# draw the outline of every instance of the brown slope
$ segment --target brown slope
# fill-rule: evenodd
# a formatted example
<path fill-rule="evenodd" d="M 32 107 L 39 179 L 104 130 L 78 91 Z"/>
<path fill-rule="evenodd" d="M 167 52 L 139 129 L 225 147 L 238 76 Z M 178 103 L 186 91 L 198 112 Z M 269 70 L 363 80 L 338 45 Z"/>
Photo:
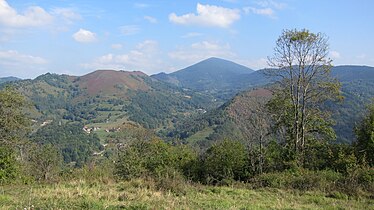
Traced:
<path fill-rule="evenodd" d="M 87 91 L 88 94 L 92 96 L 100 94 L 110 94 L 123 93 L 129 90 L 149 90 L 150 88 L 145 81 L 148 76 L 142 72 L 138 71 L 129 72 L 125 71 L 103 70 L 100 70 L 93 72 L 83 76 L 79 77 L 74 82 L 79 85 L 79 87 Z"/>

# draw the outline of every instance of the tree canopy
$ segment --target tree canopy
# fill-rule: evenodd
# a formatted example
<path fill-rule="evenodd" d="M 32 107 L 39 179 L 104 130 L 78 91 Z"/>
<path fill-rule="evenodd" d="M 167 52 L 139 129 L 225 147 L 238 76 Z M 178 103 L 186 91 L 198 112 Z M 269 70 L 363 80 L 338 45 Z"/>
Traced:
<path fill-rule="evenodd" d="M 305 148 L 309 141 L 319 139 L 335 139 L 335 133 L 331 127 L 332 123 L 329 113 L 322 108 L 327 100 L 334 100 L 339 98 L 340 83 L 335 79 L 330 76 L 331 63 L 332 61 L 328 56 L 329 50 L 328 40 L 326 36 L 320 33 L 313 33 L 305 29 L 299 30 L 296 29 L 292 30 L 284 30 L 276 43 L 273 56 L 269 58 L 269 64 L 275 68 L 267 70 L 267 74 L 275 78 L 277 82 L 274 89 L 274 98 L 269 102 L 270 108 L 277 122 L 278 126 L 285 130 L 285 141 L 290 148 L 292 148 L 295 154 L 301 153 Z"/>

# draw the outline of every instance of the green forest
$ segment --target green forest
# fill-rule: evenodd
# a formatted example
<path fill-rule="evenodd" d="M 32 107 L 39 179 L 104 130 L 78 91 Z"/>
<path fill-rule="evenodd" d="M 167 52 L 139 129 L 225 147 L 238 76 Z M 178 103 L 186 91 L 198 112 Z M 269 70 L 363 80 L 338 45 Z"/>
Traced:
<path fill-rule="evenodd" d="M 0 209 L 373 209 L 374 202 L 374 98 L 372 77 L 351 78 L 348 67 L 333 70 L 332 61 L 328 58 L 329 42 L 325 35 L 304 29 L 283 30 L 276 42 L 273 55 L 269 57 L 270 68 L 261 70 L 262 78 L 259 83 L 239 88 L 238 78 L 230 77 L 230 81 L 209 92 L 204 89 L 217 82 L 218 77 L 212 79 L 203 86 L 192 82 L 189 88 L 187 80 L 195 72 L 184 69 L 181 77 L 186 79 L 176 84 L 133 73 L 115 72 L 125 81 L 99 90 L 92 89 L 103 84 L 97 82 L 106 72 L 94 72 L 90 76 L 72 77 L 64 75 L 46 74 L 32 80 L 16 80 L 3 83 L 0 90 Z M 220 59 L 215 67 L 221 72 L 224 65 Z M 374 70 L 366 68 L 362 72 L 372 75 Z M 235 66 L 232 71 L 244 71 L 241 66 Z M 173 79 L 173 83 L 179 77 L 172 73 Z M 94 87 L 90 85 L 91 80 L 96 82 Z M 233 79 L 236 86 L 229 86 Z"/>

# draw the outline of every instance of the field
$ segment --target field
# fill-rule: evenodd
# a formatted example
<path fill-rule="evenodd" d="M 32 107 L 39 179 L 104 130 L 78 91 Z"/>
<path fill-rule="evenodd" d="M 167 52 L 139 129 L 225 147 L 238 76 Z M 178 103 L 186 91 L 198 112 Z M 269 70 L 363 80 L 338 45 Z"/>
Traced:
<path fill-rule="evenodd" d="M 194 185 L 185 185 L 179 194 L 166 190 L 158 190 L 152 181 L 134 180 L 126 182 L 116 182 L 108 180 L 100 183 L 80 180 L 77 181 L 61 182 L 57 184 L 4 186 L 0 187 L 0 208 L 3 209 L 367 209 L 365 210 L 374 209 L 374 201 L 367 199 L 349 198 L 343 196 L 339 198 L 333 198 L 321 192 L 311 192 L 289 191 L 269 188 L 255 189 L 249 189 L 244 186 L 240 187 L 221 187 Z"/>

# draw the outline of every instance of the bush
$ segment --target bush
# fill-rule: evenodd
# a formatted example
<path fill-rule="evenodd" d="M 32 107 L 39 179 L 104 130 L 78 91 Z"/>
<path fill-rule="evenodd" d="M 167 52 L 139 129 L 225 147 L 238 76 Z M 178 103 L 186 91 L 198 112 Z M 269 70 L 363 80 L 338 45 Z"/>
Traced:
<path fill-rule="evenodd" d="M 149 176 L 157 179 L 170 177 L 170 170 L 183 176 L 184 175 L 188 178 L 193 178 L 195 175 L 197 158 L 197 154 L 190 148 L 186 146 L 180 146 L 176 147 L 157 139 L 149 141 L 135 141 L 130 144 L 124 149 L 121 152 L 115 166 L 115 173 L 118 178 L 128 180 L 133 178 L 137 178 Z"/>
<path fill-rule="evenodd" d="M 19 165 L 15 157 L 13 150 L 8 147 L 0 147 L 0 184 L 8 183 L 14 181 L 18 175 L 19 173 Z"/>
<path fill-rule="evenodd" d="M 188 186 L 183 175 L 178 171 L 172 168 L 166 168 L 162 176 L 159 176 L 156 180 L 156 186 L 158 190 L 167 191 L 174 193 L 176 195 L 185 195 L 187 192 L 187 188 Z"/>
<path fill-rule="evenodd" d="M 137 178 L 142 177 L 145 173 L 146 172 L 145 163 L 144 157 L 142 157 L 141 148 L 135 147 L 136 146 L 131 146 L 122 151 L 115 165 L 115 174 L 118 178 L 126 180 L 129 180 L 133 178 Z"/>
<path fill-rule="evenodd" d="M 311 171 L 303 169 L 299 169 L 295 171 L 287 171 L 276 173 L 269 173 L 258 176 L 251 180 L 254 187 L 267 187 L 285 189 L 295 189 L 303 191 L 312 190 L 328 191 L 335 188 L 335 183 L 342 179 L 342 174 L 330 170 L 322 171 Z"/>
<path fill-rule="evenodd" d="M 337 185 L 338 190 L 347 194 L 351 196 L 372 196 L 374 193 L 374 169 L 372 168 L 356 168 L 356 169 L 349 172 Z"/>
<path fill-rule="evenodd" d="M 237 141 L 225 140 L 221 142 L 214 145 L 207 150 L 203 165 L 204 165 L 204 175 L 207 183 L 218 184 L 224 180 L 228 183 L 228 180 L 240 180 L 244 178 L 245 172 L 245 168 L 247 160 L 247 153 L 245 148 L 243 144 Z"/>

